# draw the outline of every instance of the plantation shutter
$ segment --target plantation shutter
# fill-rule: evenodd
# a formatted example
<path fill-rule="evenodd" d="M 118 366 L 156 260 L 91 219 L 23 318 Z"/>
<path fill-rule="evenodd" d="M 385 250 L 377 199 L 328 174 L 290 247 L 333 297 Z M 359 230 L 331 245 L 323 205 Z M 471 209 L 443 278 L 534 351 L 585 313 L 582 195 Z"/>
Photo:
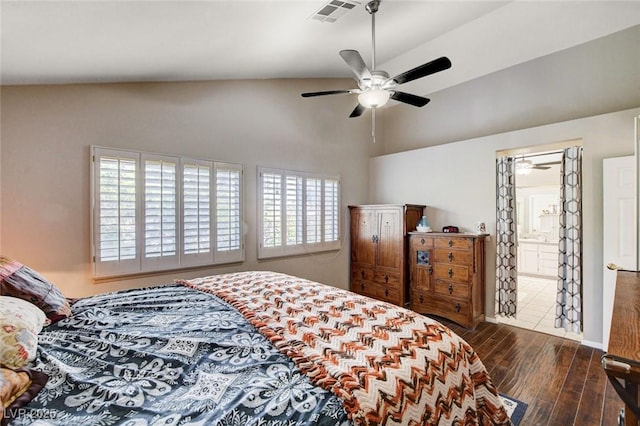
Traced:
<path fill-rule="evenodd" d="M 142 259 L 143 269 L 148 269 L 153 267 L 162 269 L 175 268 L 179 266 L 178 246 L 178 213 L 177 202 L 178 190 L 177 171 L 178 165 L 177 158 L 173 157 L 143 154 L 142 161 L 144 168 L 144 200 L 143 204 L 144 230 L 144 246 Z"/>
<path fill-rule="evenodd" d="M 340 227 L 340 194 L 339 179 L 301 172 L 264 168 L 260 167 L 258 171 L 258 205 L 260 220 L 258 224 L 258 237 L 259 241 L 258 258 L 265 258 L 339 249 L 341 244 L 339 231 Z"/>
<path fill-rule="evenodd" d="M 303 187 L 303 178 L 298 176 L 286 176 L 286 245 L 297 245 L 303 243 L 303 205 L 302 201 Z"/>
<path fill-rule="evenodd" d="M 188 265 L 202 264 L 213 261 L 213 254 L 211 246 L 211 224 L 212 220 L 211 207 L 211 190 L 212 162 L 197 160 L 183 160 L 182 169 L 182 211 L 183 223 L 182 248 L 183 264 Z"/>
<path fill-rule="evenodd" d="M 234 164 L 220 163 L 215 163 L 215 188 L 216 234 L 215 238 L 216 242 L 216 251 L 215 256 L 216 260 L 235 261 L 240 261 L 244 259 L 242 247 L 242 235 L 243 231 L 242 226 L 242 167 Z"/>
<path fill-rule="evenodd" d="M 243 165 L 163 155 L 92 147 L 91 199 L 92 211 L 92 253 L 95 277 L 100 278 L 240 261 L 244 260 L 243 209 Z"/>
<path fill-rule="evenodd" d="M 306 229 L 305 242 L 310 243 L 318 243 L 322 242 L 322 179 L 308 178 L 306 180 L 305 209 L 306 211 Z"/>
<path fill-rule="evenodd" d="M 282 246 L 282 195 L 282 175 L 274 172 L 261 172 L 262 218 L 262 235 L 261 248 L 273 248 Z"/>
<path fill-rule="evenodd" d="M 93 159 L 93 193 L 92 202 L 94 213 L 93 227 L 94 249 L 94 273 L 98 275 L 123 274 L 139 271 L 139 248 L 137 243 L 138 227 L 138 183 L 136 176 L 139 165 L 139 156 L 128 152 L 95 149 Z"/>
<path fill-rule="evenodd" d="M 339 194 L 338 181 L 334 179 L 324 179 L 324 237 L 323 241 L 328 242 L 334 242 L 339 240 Z"/>

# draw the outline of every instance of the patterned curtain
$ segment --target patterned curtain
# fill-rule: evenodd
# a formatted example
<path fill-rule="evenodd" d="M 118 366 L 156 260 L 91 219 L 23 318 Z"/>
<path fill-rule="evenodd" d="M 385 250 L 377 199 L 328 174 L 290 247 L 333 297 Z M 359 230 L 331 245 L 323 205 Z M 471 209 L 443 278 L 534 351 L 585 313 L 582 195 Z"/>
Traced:
<path fill-rule="evenodd" d="M 561 168 L 562 181 L 560 199 L 559 240 L 559 270 L 557 286 L 557 298 L 555 327 L 579 334 L 582 330 L 582 147 L 575 146 L 565 149 L 563 153 Z"/>
<path fill-rule="evenodd" d="M 517 227 L 515 187 L 515 157 L 499 157 L 496 162 L 497 178 L 497 194 L 496 235 L 496 314 L 508 317 L 516 317 L 517 296 Z"/>

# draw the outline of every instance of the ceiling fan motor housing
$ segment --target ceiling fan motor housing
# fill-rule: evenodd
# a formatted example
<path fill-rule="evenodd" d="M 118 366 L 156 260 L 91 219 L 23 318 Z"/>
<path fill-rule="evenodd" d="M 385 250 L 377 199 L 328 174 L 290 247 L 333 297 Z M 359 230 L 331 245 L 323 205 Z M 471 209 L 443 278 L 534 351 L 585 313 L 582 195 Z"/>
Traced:
<path fill-rule="evenodd" d="M 361 90 L 365 90 L 385 88 L 386 89 L 390 87 L 388 85 L 389 75 L 386 71 L 379 71 L 371 71 L 371 79 L 364 78 L 358 81 L 358 84 Z"/>

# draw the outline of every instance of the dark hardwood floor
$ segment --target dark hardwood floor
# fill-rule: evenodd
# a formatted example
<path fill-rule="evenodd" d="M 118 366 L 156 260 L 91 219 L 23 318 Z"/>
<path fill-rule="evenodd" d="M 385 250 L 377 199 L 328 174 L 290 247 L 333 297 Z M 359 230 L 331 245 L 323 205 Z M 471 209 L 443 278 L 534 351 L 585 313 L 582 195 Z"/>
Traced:
<path fill-rule="evenodd" d="M 557 426 L 575 425 L 580 426 L 616 426 L 619 412 L 624 404 L 608 381 L 599 361 L 604 352 L 580 344 L 579 342 L 503 324 L 481 323 L 473 330 L 468 330 L 441 318 L 435 318 L 448 326 L 470 343 L 479 354 L 500 392 L 523 401 L 529 405 L 520 426 L 544 425 Z"/>

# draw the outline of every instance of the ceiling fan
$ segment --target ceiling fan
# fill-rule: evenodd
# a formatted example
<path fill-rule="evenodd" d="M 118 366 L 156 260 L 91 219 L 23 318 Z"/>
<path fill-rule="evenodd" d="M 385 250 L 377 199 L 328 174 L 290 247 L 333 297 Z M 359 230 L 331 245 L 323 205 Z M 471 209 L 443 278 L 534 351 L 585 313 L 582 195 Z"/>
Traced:
<path fill-rule="evenodd" d="M 525 159 L 524 157 L 515 161 L 515 170 L 517 174 L 529 174 L 533 169 L 540 170 L 546 170 L 550 169 L 552 165 L 560 164 L 560 162 L 556 161 L 541 163 L 534 163 L 529 159 Z"/>
<path fill-rule="evenodd" d="M 358 94 L 358 103 L 349 117 L 360 117 L 367 108 L 372 109 L 373 136 L 375 141 L 375 109 L 383 105 L 390 99 L 418 107 L 422 107 L 428 103 L 430 99 L 397 90 L 397 87 L 405 83 L 451 68 L 451 62 L 446 56 L 434 60 L 392 77 L 385 71 L 375 69 L 375 15 L 379 8 L 380 0 L 371 0 L 364 8 L 371 14 L 372 26 L 372 54 L 371 69 L 368 68 L 359 52 L 355 50 L 343 50 L 339 52 L 340 55 L 352 71 L 358 84 L 358 88 L 352 89 L 302 93 L 302 97 L 310 97 L 341 94 Z"/>

